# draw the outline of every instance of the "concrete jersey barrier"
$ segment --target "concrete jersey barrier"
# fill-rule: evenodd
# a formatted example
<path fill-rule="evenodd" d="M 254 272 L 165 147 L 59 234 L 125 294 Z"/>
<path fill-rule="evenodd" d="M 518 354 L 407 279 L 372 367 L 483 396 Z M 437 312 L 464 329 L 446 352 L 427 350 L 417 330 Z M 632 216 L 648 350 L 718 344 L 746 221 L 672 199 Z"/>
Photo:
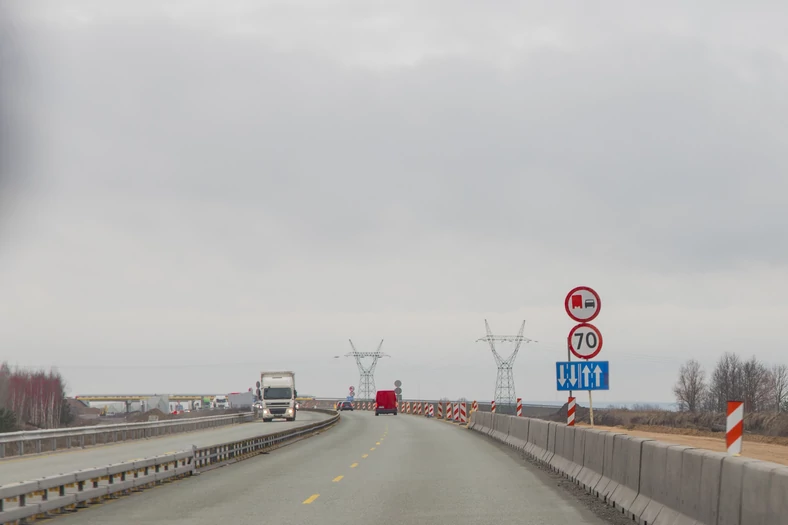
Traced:
<path fill-rule="evenodd" d="M 584 487 L 587 491 L 641 525 L 788 525 L 788 467 L 774 463 L 732 456 L 721 453 L 583 427 L 568 427 L 564 424 L 529 418 L 487 413 L 479 418 L 475 430 L 523 451 L 537 462 L 549 464 L 551 468 Z"/>

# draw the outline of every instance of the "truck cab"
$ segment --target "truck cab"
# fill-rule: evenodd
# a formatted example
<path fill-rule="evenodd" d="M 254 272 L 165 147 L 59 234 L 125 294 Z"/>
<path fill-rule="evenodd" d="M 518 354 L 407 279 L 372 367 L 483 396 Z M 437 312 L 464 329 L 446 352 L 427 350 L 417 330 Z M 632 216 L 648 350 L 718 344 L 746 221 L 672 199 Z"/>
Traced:
<path fill-rule="evenodd" d="M 214 397 L 213 406 L 218 409 L 225 409 L 229 408 L 229 401 L 227 396 L 222 395 L 218 395 Z"/>
<path fill-rule="evenodd" d="M 262 418 L 265 423 L 282 417 L 288 421 L 295 421 L 297 412 L 295 381 L 293 372 L 263 372 L 258 386 L 258 393 Z"/>

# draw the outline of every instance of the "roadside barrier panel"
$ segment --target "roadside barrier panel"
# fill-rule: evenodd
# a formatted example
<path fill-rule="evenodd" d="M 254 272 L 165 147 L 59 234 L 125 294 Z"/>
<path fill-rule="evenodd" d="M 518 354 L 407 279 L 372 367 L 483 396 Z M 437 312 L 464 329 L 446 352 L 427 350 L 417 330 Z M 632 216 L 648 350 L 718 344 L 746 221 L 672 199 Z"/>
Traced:
<path fill-rule="evenodd" d="M 606 495 L 604 501 L 617 509 L 628 513 L 638 495 L 640 488 L 642 447 L 644 443 L 652 440 L 617 434 L 614 438 L 614 449 L 613 480 L 616 484 L 615 488 Z"/>
<path fill-rule="evenodd" d="M 556 429 L 557 423 L 553 422 L 548 422 L 547 429 L 547 445 L 545 448 L 545 454 L 542 456 L 541 461 L 549 465 L 550 462 L 554 454 L 554 449 L 556 433 Z"/>
<path fill-rule="evenodd" d="M 526 445 L 525 452 L 530 456 L 537 460 L 539 460 L 546 454 L 548 427 L 547 421 L 537 419 L 533 419 L 529 426 L 528 445 Z"/>
<path fill-rule="evenodd" d="M 478 412 L 477 415 L 479 418 L 479 424 L 476 429 L 478 431 L 487 435 L 491 432 L 492 422 L 492 414 L 488 412 Z"/>
<path fill-rule="evenodd" d="M 523 450 L 527 444 L 528 432 L 529 432 L 530 418 L 520 417 L 522 418 L 517 418 L 511 421 L 509 433 L 507 440 L 507 444 L 518 450 Z"/>
<path fill-rule="evenodd" d="M 553 432 L 553 440 L 551 449 L 552 455 L 550 461 L 550 465 L 554 471 L 563 473 L 565 472 L 568 461 L 564 453 L 565 429 L 568 428 L 565 424 L 551 423 L 551 426 L 555 425 Z"/>
<path fill-rule="evenodd" d="M 592 492 L 593 489 L 600 480 L 604 471 L 604 452 L 605 436 L 609 432 L 592 429 L 583 429 L 585 436 L 585 446 L 583 468 L 577 476 L 577 480 L 582 487 L 588 492 Z"/>
<path fill-rule="evenodd" d="M 607 498 L 615 489 L 618 485 L 618 481 L 614 479 L 614 470 L 616 462 L 621 462 L 623 457 L 620 454 L 620 450 L 616 450 L 615 436 L 623 436 L 625 434 L 611 433 L 604 435 L 604 448 L 603 469 L 602 476 L 599 481 L 594 487 L 592 493 L 597 497 L 607 502 Z"/>
<path fill-rule="evenodd" d="M 743 481 L 743 488 L 741 512 L 741 525 L 782 525 L 788 523 L 788 503 L 785 499 L 788 495 L 788 467 L 771 462 L 760 461 L 744 464 Z"/>
<path fill-rule="evenodd" d="M 684 525 L 695 524 L 694 519 L 688 522 L 681 520 L 679 509 L 681 505 L 682 475 L 682 465 L 685 452 L 692 450 L 691 447 L 672 445 L 667 448 L 666 453 L 665 475 L 663 479 L 658 498 L 649 505 L 644 512 L 645 516 L 641 515 L 641 520 L 654 525 Z"/>
<path fill-rule="evenodd" d="M 657 441 L 643 442 L 642 455 L 640 492 L 632 507 L 632 513 L 636 516 L 640 523 L 654 524 L 658 515 L 662 514 L 660 523 L 669 518 L 674 521 L 678 516 L 678 512 L 672 509 L 678 509 L 680 500 L 678 494 L 680 487 L 682 452 L 691 448 Z M 666 506 L 667 502 L 675 500 L 675 506 L 671 508 Z"/>
<path fill-rule="evenodd" d="M 500 414 L 494 414 L 494 424 L 493 428 L 492 437 L 498 441 L 505 443 L 508 437 L 511 419 L 511 417 L 506 415 Z"/>
<path fill-rule="evenodd" d="M 573 450 L 572 463 L 567 473 L 567 477 L 577 483 L 577 478 L 583 467 L 584 460 L 585 438 L 586 437 L 585 430 L 579 427 L 574 426 L 568 431 L 573 434 Z"/>
<path fill-rule="evenodd" d="M 745 466 L 756 461 L 748 458 L 728 456 L 722 461 L 722 472 L 720 484 L 718 525 L 748 525 L 740 520 L 743 497 L 743 493 L 750 489 L 743 485 Z"/>
<path fill-rule="evenodd" d="M 676 525 L 717 524 L 717 508 L 719 501 L 719 493 L 722 461 L 727 455 L 700 449 L 687 449 L 682 452 L 681 475 L 680 487 L 678 488 L 679 500 L 678 504 L 675 508 L 678 512 L 678 517 L 675 522 Z M 668 486 L 670 500 L 670 493 L 677 489 Z M 668 450 L 669 457 L 673 450 Z M 673 508 L 673 501 L 669 505 Z"/>

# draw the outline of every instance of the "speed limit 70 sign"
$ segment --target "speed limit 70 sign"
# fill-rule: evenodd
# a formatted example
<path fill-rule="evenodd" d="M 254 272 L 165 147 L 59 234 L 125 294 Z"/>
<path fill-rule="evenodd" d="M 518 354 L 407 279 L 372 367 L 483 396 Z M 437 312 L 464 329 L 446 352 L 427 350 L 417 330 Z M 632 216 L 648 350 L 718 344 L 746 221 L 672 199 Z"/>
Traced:
<path fill-rule="evenodd" d="M 590 323 L 580 323 L 571 330 L 568 337 L 568 343 L 570 351 L 579 359 L 591 359 L 597 355 L 601 351 L 603 344 L 603 340 L 600 330 Z"/>

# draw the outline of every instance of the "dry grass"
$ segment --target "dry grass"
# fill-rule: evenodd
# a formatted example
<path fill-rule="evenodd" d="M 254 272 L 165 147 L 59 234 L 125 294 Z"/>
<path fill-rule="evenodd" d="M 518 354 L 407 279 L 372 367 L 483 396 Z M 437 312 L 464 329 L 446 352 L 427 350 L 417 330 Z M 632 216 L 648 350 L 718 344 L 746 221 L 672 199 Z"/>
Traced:
<path fill-rule="evenodd" d="M 710 437 L 724 437 L 726 417 L 723 413 L 700 413 L 696 414 L 658 410 L 598 409 L 594 411 L 595 425 L 623 428 L 629 430 L 641 430 L 660 433 Z M 754 413 L 745 415 L 744 426 L 746 440 L 750 441 L 788 445 L 788 413 Z M 587 407 L 576 406 L 576 422 L 581 423 L 590 423 L 589 411 Z M 547 418 L 554 421 L 566 421 L 566 405 L 555 414 Z"/>

